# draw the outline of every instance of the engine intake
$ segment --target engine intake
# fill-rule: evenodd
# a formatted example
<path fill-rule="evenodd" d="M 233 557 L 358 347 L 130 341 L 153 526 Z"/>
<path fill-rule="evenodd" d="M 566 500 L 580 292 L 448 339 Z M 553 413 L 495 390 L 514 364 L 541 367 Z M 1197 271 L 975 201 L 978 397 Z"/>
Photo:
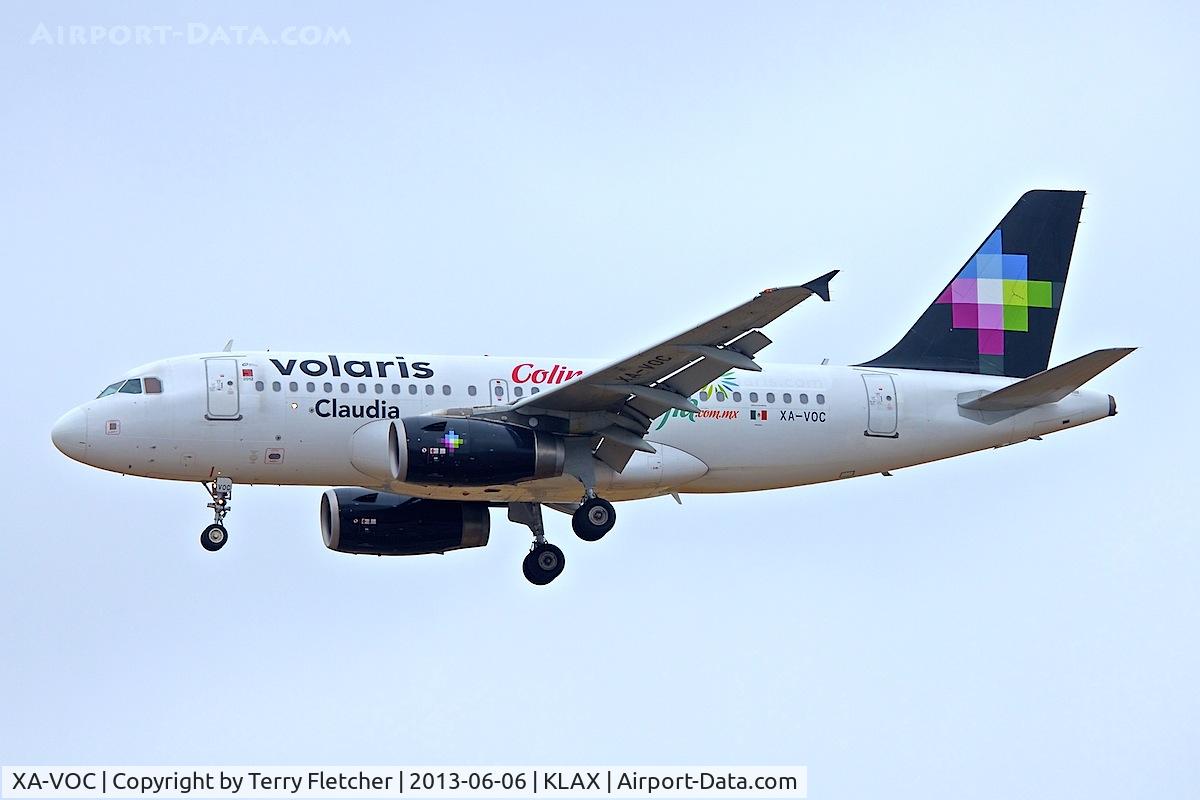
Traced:
<path fill-rule="evenodd" d="M 354 432 L 351 438 L 351 463 L 357 470 L 365 475 L 385 481 L 395 481 L 399 475 L 402 465 L 398 430 L 395 421 L 377 420 L 364 425 Z"/>
<path fill-rule="evenodd" d="M 565 449 L 561 438 L 522 427 L 473 418 L 417 417 L 401 420 L 401 426 L 405 440 L 399 480 L 408 483 L 474 486 L 515 483 L 520 481 L 556 477 L 562 474 L 565 457 Z"/>
<path fill-rule="evenodd" d="M 320 509 L 320 521 L 323 540 L 328 549 L 344 553 L 382 555 L 415 555 L 447 552 L 451 550 L 485 546 L 489 541 L 490 515 L 486 504 L 418 498 L 360 488 L 336 488 L 323 493 Z"/>

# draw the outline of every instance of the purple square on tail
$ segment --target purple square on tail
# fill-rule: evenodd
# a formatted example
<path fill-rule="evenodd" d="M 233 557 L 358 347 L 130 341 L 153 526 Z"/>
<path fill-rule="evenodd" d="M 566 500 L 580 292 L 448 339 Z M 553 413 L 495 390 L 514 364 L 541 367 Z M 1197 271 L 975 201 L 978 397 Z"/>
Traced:
<path fill-rule="evenodd" d="M 979 343 L 979 353 L 982 355 L 1004 355 L 1004 330 L 994 330 L 982 329 L 978 331 Z"/>
<path fill-rule="evenodd" d="M 974 329 L 978 327 L 978 306 L 973 304 L 959 304 L 957 303 L 952 306 L 952 324 L 954 328 L 959 328 Z"/>

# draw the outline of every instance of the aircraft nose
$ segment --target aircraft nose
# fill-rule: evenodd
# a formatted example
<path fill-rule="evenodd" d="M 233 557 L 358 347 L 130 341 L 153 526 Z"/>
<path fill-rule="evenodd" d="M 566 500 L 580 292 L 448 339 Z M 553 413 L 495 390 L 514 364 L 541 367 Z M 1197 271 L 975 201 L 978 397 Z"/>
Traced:
<path fill-rule="evenodd" d="M 56 448 L 65 455 L 75 460 L 81 460 L 87 448 L 87 418 L 86 411 L 80 406 L 64 414 L 54 425 L 51 432 L 51 439 Z"/>

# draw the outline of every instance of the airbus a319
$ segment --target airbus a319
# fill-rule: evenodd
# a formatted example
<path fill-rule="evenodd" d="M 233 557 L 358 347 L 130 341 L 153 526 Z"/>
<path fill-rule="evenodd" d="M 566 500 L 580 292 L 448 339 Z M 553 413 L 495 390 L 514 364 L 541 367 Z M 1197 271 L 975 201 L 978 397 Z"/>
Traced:
<path fill-rule="evenodd" d="M 219 551 L 229 539 L 225 524 L 234 484 L 333 486 L 320 497 L 319 523 L 325 546 L 342 553 L 388 555 L 440 553 L 488 544 L 491 509 L 504 507 L 510 520 L 528 526 L 533 538 L 522 568 L 528 581 L 544 586 L 562 573 L 565 555 L 545 538 L 544 506 L 570 515 L 574 533 L 589 542 L 603 538 L 617 521 L 613 502 L 671 495 L 760 491 L 870 475 L 1033 439 L 1115 415 L 1112 396 L 1080 387 L 1133 349 L 1105 349 L 1047 368 L 1085 193 L 1077 191 L 1030 191 L 1014 206 L 897 344 L 880 357 L 849 366 L 764 363 L 757 356 L 772 342 L 761 329 L 812 296 L 828 302 L 833 271 L 801 285 L 766 290 L 747 302 L 628 357 L 610 362 L 561 356 L 475 357 L 374 353 L 226 351 L 168 358 L 132 370 L 59 420 L 51 433 L 56 448 L 79 462 L 118 473 L 204 484 L 215 517 L 199 537 L 206 550 Z"/>

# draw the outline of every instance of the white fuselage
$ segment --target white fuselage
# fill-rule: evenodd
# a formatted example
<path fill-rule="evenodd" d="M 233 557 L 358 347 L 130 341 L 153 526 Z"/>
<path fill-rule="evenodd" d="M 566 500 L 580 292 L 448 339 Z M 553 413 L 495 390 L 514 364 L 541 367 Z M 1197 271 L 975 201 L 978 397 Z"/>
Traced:
<path fill-rule="evenodd" d="M 368 355 L 248 352 L 207 354 L 162 360 L 130 372 L 127 377 L 159 378 L 161 393 L 115 393 L 90 401 L 69 413 L 56 428 L 56 441 L 76 460 L 115 472 L 170 480 L 207 481 L 223 475 L 235 483 L 371 487 L 415 496 L 496 502 L 571 502 L 580 499 L 580 481 L 567 477 L 492 486 L 434 486 L 379 482 L 351 465 L 350 444 L 354 432 L 374 419 L 414 417 L 441 410 L 505 406 L 600 367 L 601 362 L 582 359 Z M 636 454 L 620 474 L 601 464 L 596 489 L 612 501 L 671 493 L 745 492 L 808 484 L 877 473 L 1016 442 L 1110 416 L 1112 399 L 1099 391 L 1077 390 L 1059 402 L 1013 413 L 970 412 L 959 408 L 960 395 L 1001 388 L 1015 379 L 971 374 L 829 366 L 764 364 L 761 373 L 735 372 L 692 398 L 696 414 L 671 411 L 653 421 L 646 438 L 658 452 Z M 513 412 L 511 422 L 537 425 L 534 419 Z"/>

